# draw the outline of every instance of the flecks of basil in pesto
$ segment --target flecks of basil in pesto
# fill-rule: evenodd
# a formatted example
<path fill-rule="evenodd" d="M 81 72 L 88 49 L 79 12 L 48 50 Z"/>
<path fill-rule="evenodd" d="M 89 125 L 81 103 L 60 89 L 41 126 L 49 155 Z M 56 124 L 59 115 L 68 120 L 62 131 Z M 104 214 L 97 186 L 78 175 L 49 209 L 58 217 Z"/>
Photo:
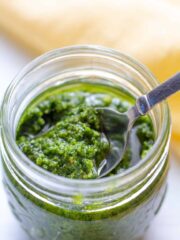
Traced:
<path fill-rule="evenodd" d="M 127 111 L 130 106 L 129 102 L 114 95 L 109 92 L 105 92 L 98 90 L 91 91 L 78 89 L 74 91 L 63 92 L 43 98 L 45 99 L 29 106 L 25 111 L 21 119 L 18 127 L 16 140 L 20 148 L 27 156 L 31 160 L 41 167 L 55 174 L 70 178 L 85 179 L 97 178 L 97 168 L 100 163 L 105 157 L 109 150 L 109 144 L 102 129 L 99 115 L 95 108 L 104 106 L 113 108 L 121 112 Z M 130 140 L 122 161 L 116 169 L 111 174 L 115 174 L 130 167 L 142 157 L 144 157 L 154 142 L 154 135 L 151 120 L 146 116 L 139 119 L 134 126 L 136 133 L 136 137 L 139 141 L 140 149 L 132 149 Z M 135 150 L 138 158 L 132 161 L 134 152 Z"/>

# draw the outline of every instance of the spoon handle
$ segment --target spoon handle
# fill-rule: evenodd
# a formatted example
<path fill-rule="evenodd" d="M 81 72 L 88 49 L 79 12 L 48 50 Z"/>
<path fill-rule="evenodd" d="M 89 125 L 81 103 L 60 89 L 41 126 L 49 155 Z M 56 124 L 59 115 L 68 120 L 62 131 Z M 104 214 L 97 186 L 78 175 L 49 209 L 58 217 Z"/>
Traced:
<path fill-rule="evenodd" d="M 144 115 L 145 114 L 154 106 L 158 103 L 164 100 L 168 97 L 175 93 L 175 92 L 180 91 L 180 72 L 177 73 L 177 74 L 173 76 L 169 79 L 145 95 L 142 96 L 138 98 L 136 102 L 136 106 L 140 115 Z"/>

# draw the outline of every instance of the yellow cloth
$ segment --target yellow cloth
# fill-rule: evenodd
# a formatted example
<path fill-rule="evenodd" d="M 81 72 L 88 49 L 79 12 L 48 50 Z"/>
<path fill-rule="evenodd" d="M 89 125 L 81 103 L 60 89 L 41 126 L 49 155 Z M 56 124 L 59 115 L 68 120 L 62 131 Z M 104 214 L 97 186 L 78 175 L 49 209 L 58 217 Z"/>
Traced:
<path fill-rule="evenodd" d="M 38 54 L 51 49 L 69 45 L 86 43 L 93 44 L 99 44 L 115 48 L 136 58 L 148 66 L 157 77 L 158 79 L 163 80 L 180 70 L 180 4 L 179 0 L 111 0 L 97 0 L 93 1 L 85 0 L 26 0 L 0 0 L 0 26 L 19 41 L 27 45 L 30 49 L 35 50 Z M 180 92 L 174 96 L 169 101 L 173 118 L 173 137 L 176 141 L 174 145 L 177 150 L 180 145 Z"/>

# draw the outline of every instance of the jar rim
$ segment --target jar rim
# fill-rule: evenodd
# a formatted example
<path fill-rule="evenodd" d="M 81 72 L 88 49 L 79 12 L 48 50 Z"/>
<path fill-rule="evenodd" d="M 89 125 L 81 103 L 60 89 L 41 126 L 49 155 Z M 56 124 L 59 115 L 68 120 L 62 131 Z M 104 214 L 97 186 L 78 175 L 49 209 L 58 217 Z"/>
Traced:
<path fill-rule="evenodd" d="M 168 105 L 166 101 L 159 104 L 163 117 L 163 121 L 160 133 L 157 138 L 154 144 L 145 157 L 134 166 L 130 168 L 125 171 L 115 175 L 98 179 L 87 180 L 81 179 L 71 179 L 56 175 L 41 168 L 27 158 L 21 151 L 17 145 L 12 133 L 7 125 L 8 125 L 8 111 L 6 111 L 11 94 L 15 88 L 25 75 L 30 72 L 36 67 L 47 59 L 49 60 L 55 57 L 61 56 L 69 54 L 88 53 L 101 54 L 104 56 L 110 56 L 118 61 L 123 61 L 128 64 L 136 70 L 141 72 L 146 78 L 150 78 L 155 87 L 159 83 L 148 68 L 131 57 L 125 54 L 119 52 L 113 49 L 95 45 L 76 45 L 57 49 L 50 51 L 36 58 L 24 67 L 20 72 L 14 79 L 10 84 L 6 91 L 2 102 L 1 113 L 1 126 L 4 131 L 5 139 L 7 143 L 11 148 L 13 152 L 17 157 L 18 165 L 25 174 L 27 169 L 31 169 L 31 176 L 38 181 L 41 181 L 51 187 L 55 186 L 57 191 L 58 189 L 62 189 L 62 186 L 69 187 L 74 191 L 76 191 L 78 187 L 78 192 L 84 191 L 88 187 L 88 191 L 93 192 L 106 185 L 113 184 L 121 180 L 121 185 L 126 184 L 132 181 L 136 177 L 138 177 L 140 173 L 148 171 L 148 167 L 153 163 L 150 161 L 158 150 L 159 147 L 165 138 L 169 138 L 170 134 L 170 130 L 168 131 L 170 124 L 170 117 Z"/>

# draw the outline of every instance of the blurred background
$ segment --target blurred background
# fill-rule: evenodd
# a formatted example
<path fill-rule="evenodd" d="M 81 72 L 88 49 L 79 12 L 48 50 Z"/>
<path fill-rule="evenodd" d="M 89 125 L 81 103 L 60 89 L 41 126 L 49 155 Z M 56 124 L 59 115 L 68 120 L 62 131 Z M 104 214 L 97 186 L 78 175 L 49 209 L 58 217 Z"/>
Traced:
<path fill-rule="evenodd" d="M 2 97 L 4 91 L 14 76 L 25 64 L 38 55 L 55 48 L 59 48 L 64 46 L 78 44 L 98 44 L 113 48 L 130 55 L 149 67 L 158 80 L 163 81 L 178 71 L 180 71 L 180 0 L 70 0 L 13 0 L 9 1 L 5 0 L 0 0 L 0 97 Z M 170 160 L 171 158 L 171 168 L 169 178 L 169 191 L 163 207 L 160 213 L 145 236 L 145 240 L 180 240 L 180 234 L 180 160 L 180 92 L 173 97 L 169 101 L 172 116 L 173 130 Z M 12 216 L 8 208 L 1 184 L 0 185 L 0 214 L 4 217 L 0 217 L 0 239 L 5 240 L 26 240 L 18 225 Z"/>

